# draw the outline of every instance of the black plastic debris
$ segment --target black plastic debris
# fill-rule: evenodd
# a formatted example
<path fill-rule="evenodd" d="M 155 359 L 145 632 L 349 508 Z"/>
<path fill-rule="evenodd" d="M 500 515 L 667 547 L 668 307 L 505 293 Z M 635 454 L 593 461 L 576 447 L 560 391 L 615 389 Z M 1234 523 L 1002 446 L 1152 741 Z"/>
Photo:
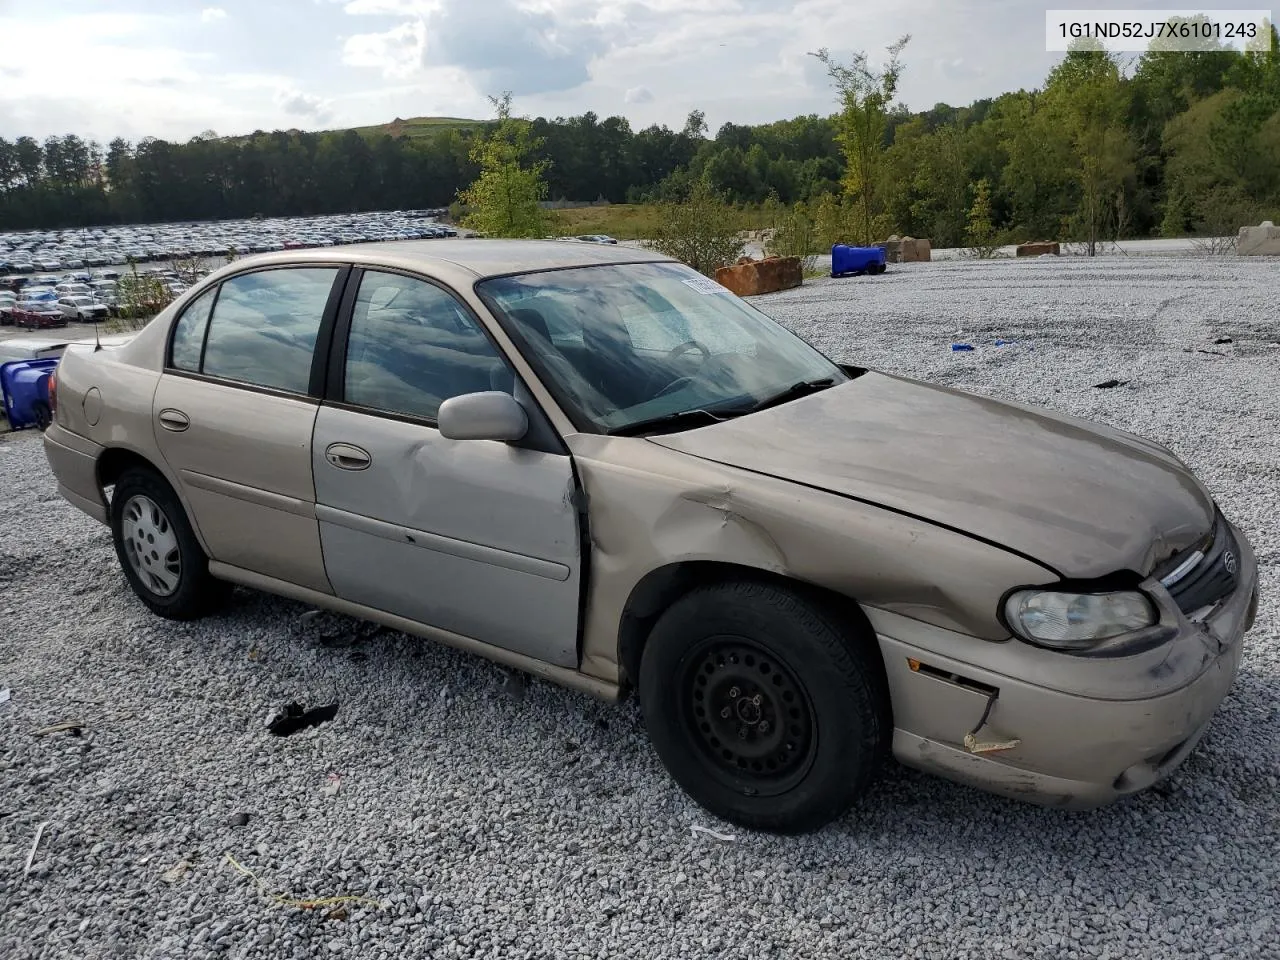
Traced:
<path fill-rule="evenodd" d="M 310 728 L 331 720 L 337 715 L 339 705 L 337 702 L 327 705 L 306 709 L 302 705 L 295 702 L 289 704 L 268 723 L 268 730 L 275 736 L 288 736 L 301 730 Z"/>
<path fill-rule="evenodd" d="M 1100 383 L 1094 384 L 1094 387 L 1100 389 L 1109 389 L 1124 385 L 1130 381 L 1124 381 L 1113 379 L 1111 379 Z"/>
<path fill-rule="evenodd" d="M 1214 344 L 1218 345 L 1225 344 L 1229 344 L 1233 343 L 1233 339 L 1228 336 L 1224 336 L 1218 338 L 1214 340 Z"/>
<path fill-rule="evenodd" d="M 239 812 L 232 815 L 227 821 L 229 826 L 234 827 L 242 827 L 248 825 L 250 818 L 250 814 L 243 812 Z"/>

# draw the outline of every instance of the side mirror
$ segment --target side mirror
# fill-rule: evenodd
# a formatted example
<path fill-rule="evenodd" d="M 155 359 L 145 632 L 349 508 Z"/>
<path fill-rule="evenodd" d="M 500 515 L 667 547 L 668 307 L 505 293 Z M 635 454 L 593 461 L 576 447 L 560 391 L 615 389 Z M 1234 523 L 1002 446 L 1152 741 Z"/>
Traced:
<path fill-rule="evenodd" d="M 440 406 L 437 418 L 439 432 L 445 438 L 457 440 L 492 440 L 510 442 L 522 439 L 529 430 L 528 412 L 509 394 L 498 391 L 485 391 L 461 395 L 445 400 Z"/>

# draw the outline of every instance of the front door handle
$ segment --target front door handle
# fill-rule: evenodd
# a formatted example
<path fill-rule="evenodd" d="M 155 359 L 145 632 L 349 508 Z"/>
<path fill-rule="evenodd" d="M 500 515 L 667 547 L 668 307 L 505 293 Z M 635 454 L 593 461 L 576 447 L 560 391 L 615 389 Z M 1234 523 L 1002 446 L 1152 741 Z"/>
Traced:
<path fill-rule="evenodd" d="M 176 409 L 166 408 L 159 412 L 158 419 L 162 427 L 173 432 L 185 431 L 190 425 L 190 419 L 186 414 Z"/>
<path fill-rule="evenodd" d="M 326 448 L 325 456 L 329 463 L 336 467 L 346 470 L 362 470 L 368 468 L 372 462 L 370 454 L 361 448 L 347 443 L 333 443 Z"/>

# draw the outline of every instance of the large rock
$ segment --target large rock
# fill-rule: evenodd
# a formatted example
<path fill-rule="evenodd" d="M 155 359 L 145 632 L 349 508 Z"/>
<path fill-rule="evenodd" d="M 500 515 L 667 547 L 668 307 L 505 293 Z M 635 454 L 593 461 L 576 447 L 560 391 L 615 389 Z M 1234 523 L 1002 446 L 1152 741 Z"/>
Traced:
<path fill-rule="evenodd" d="M 715 280 L 739 296 L 750 296 L 778 291 L 801 285 L 803 278 L 802 264 L 800 257 L 771 257 L 760 260 L 751 260 L 744 258 L 734 265 L 718 268 L 715 275 Z"/>
<path fill-rule="evenodd" d="M 928 239 L 907 237 L 900 237 L 892 234 L 887 240 L 878 245 L 884 247 L 886 254 L 886 262 L 895 263 L 927 261 L 931 260 L 931 244 Z"/>
<path fill-rule="evenodd" d="M 1039 256 L 1049 254 L 1056 255 L 1060 255 L 1060 244 L 1056 242 L 1039 241 L 1020 244 L 1016 247 L 1016 256 L 1020 257 L 1029 256 Z"/>
<path fill-rule="evenodd" d="M 1241 226 L 1237 239 L 1236 249 L 1238 255 L 1280 256 L 1280 227 L 1276 227 L 1273 222 L 1268 220 L 1257 226 Z"/>

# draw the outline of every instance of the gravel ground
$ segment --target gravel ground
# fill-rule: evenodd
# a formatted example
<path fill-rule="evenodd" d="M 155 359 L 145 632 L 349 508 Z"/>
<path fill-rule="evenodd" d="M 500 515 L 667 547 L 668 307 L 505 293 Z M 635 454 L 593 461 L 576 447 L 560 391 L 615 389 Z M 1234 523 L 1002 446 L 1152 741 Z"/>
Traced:
<path fill-rule="evenodd" d="M 1169 785 L 1097 812 L 1070 814 L 1025 806 L 893 767 L 852 815 L 811 837 L 779 838 L 743 834 L 707 817 L 676 789 L 650 751 L 635 703 L 610 707 L 539 682 L 524 690 L 483 661 L 394 634 L 357 638 L 349 620 L 299 621 L 303 606 L 241 590 L 220 617 L 184 626 L 150 617 L 125 589 L 106 531 L 55 497 L 37 437 L 19 433 L 0 442 L 0 686 L 13 694 L 0 708 L 0 957 L 709 957 L 1277 957 L 1280 932 L 1280 711 L 1275 692 L 1280 673 L 1280 271 L 1263 261 L 1115 260 L 920 264 L 893 269 L 881 278 L 814 282 L 759 303 L 835 356 L 1098 419 L 1166 442 L 1197 469 L 1259 550 L 1264 596 L 1239 679 L 1202 746 Z M 308 898 L 360 893 L 383 905 L 349 904 L 346 919 L 274 903 L 224 858 L 232 855 L 271 890 Z M 292 701 L 341 704 L 335 720 L 282 739 L 264 729 L 271 710 Z M 32 735 L 34 730 L 69 719 L 84 723 L 83 734 Z M 40 824 L 47 822 L 29 875 L 22 870 Z M 975 344 L 975 352 L 952 353 L 953 338 Z M 1109 378 L 1129 381 L 1113 390 L 1091 386 Z"/>

